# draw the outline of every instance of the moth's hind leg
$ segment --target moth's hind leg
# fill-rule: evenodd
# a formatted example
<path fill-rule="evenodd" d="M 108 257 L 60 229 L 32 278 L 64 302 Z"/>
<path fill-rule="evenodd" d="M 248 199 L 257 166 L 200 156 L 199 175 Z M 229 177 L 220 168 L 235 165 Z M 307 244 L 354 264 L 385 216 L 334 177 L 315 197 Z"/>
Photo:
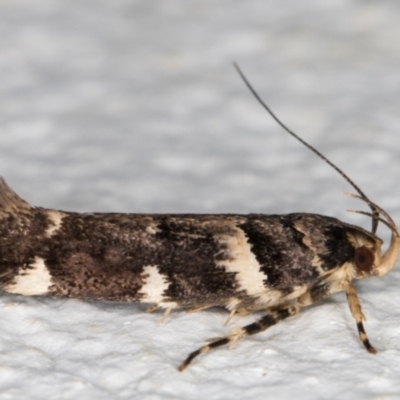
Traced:
<path fill-rule="evenodd" d="M 345 287 L 345 291 L 351 313 L 355 320 L 356 320 L 359 337 L 367 351 L 373 354 L 376 354 L 376 350 L 370 343 L 364 328 L 363 323 L 366 319 L 362 311 L 361 305 L 358 298 L 356 291 L 352 284 L 349 282 Z"/>
<path fill-rule="evenodd" d="M 253 335 L 263 331 L 283 320 L 298 313 L 300 308 L 299 306 L 292 306 L 282 309 L 277 309 L 269 311 L 269 313 L 260 319 L 253 323 L 238 329 L 233 330 L 228 336 L 216 339 L 198 349 L 190 354 L 178 368 L 179 371 L 183 371 L 198 355 L 208 352 L 213 349 L 222 346 L 230 344 L 230 348 L 236 345 L 240 340 L 246 336 Z"/>

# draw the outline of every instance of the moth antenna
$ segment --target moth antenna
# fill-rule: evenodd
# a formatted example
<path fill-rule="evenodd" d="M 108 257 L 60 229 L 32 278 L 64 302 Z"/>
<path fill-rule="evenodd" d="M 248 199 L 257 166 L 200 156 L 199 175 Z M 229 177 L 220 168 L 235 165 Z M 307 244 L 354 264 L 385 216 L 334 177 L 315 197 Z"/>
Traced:
<path fill-rule="evenodd" d="M 267 105 L 261 98 L 249 82 L 244 74 L 239 67 L 237 63 L 234 62 L 233 64 L 235 68 L 239 75 L 250 91 L 262 106 L 270 115 L 284 130 L 295 138 L 319 157 L 329 165 L 343 177 L 360 195 L 363 200 L 370 206 L 372 213 L 372 233 L 376 233 L 377 228 L 379 219 L 379 212 L 375 205 L 373 205 L 363 191 L 358 187 L 353 180 L 352 180 L 338 167 L 319 151 L 308 143 L 284 124 Z"/>
<path fill-rule="evenodd" d="M 397 236 L 399 236 L 399 234 L 397 231 L 396 225 L 394 221 L 386 211 L 382 208 L 369 200 L 357 195 L 351 193 L 345 192 L 343 192 L 344 195 L 361 200 L 367 203 L 371 208 L 375 209 L 378 213 L 383 215 L 386 219 L 387 220 L 387 224 L 386 225 L 391 227 L 392 228 L 397 232 Z M 353 210 L 349 210 L 349 211 L 358 213 L 370 216 L 372 216 L 371 214 L 366 212 Z M 382 222 L 381 218 L 378 219 Z"/>
<path fill-rule="evenodd" d="M 373 214 L 371 213 L 359 210 L 352 209 L 348 209 L 347 212 L 364 215 L 371 217 L 373 217 Z M 380 217 L 378 217 L 379 221 L 389 228 L 392 231 L 394 231 L 394 227 L 387 221 L 384 219 Z M 397 234 L 395 233 L 396 236 L 398 236 L 398 232 Z"/>

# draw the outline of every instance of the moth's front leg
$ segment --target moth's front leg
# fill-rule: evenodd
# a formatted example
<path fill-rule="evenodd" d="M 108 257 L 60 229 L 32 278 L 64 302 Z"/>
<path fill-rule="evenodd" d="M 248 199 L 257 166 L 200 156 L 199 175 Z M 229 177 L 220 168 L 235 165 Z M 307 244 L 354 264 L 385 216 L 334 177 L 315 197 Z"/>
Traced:
<path fill-rule="evenodd" d="M 256 334 L 265 330 L 283 320 L 298 313 L 300 309 L 300 307 L 296 305 L 292 305 L 285 308 L 272 310 L 265 316 L 255 322 L 241 328 L 235 329 L 228 336 L 214 340 L 195 351 L 189 354 L 185 361 L 178 367 L 178 371 L 182 371 L 199 355 L 205 353 L 213 349 L 221 346 L 230 344 L 230 349 L 234 346 L 243 338 L 247 336 Z"/>
<path fill-rule="evenodd" d="M 346 294 L 350 311 L 357 324 L 357 327 L 360 339 L 368 352 L 375 354 L 376 350 L 370 343 L 364 328 L 363 321 L 367 320 L 362 312 L 362 308 L 355 289 L 351 282 L 347 280 L 342 281 L 338 280 L 332 280 L 330 281 L 322 281 L 317 285 L 315 286 L 309 291 L 299 298 L 298 304 L 302 307 L 310 305 L 331 295 L 339 291 L 344 291 Z"/>
<path fill-rule="evenodd" d="M 355 289 L 351 282 L 348 282 L 345 287 L 345 291 L 347 298 L 350 310 L 353 317 L 356 320 L 359 337 L 367 351 L 373 354 L 376 354 L 376 350 L 370 343 L 364 328 L 362 321 L 367 320 L 362 311 L 361 305 L 359 300 Z"/>

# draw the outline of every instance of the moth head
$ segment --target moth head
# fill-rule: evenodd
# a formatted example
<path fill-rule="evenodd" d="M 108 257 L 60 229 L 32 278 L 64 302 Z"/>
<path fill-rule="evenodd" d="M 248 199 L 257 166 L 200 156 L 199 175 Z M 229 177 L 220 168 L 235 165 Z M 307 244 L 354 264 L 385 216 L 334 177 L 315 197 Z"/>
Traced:
<path fill-rule="evenodd" d="M 384 254 L 382 254 L 381 247 L 383 243 L 372 231 L 371 233 L 355 227 L 349 238 L 354 247 L 353 267 L 357 278 L 363 278 L 369 276 L 382 276 L 391 270 L 395 265 L 398 258 L 400 243 L 400 237 L 399 232 L 392 218 L 381 208 L 367 199 L 354 195 L 350 195 L 364 201 L 371 206 L 377 213 L 372 214 L 367 212 L 355 210 L 348 211 L 370 216 L 377 221 L 381 222 L 391 230 L 391 238 L 389 247 Z"/>

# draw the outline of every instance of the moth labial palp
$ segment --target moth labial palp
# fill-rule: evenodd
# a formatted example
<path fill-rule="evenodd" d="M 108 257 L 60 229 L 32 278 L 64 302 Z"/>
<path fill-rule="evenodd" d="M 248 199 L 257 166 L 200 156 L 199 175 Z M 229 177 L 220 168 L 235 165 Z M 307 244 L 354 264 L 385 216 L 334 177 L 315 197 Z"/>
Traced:
<path fill-rule="evenodd" d="M 261 104 L 284 129 L 324 160 L 349 182 L 358 193 L 358 197 L 371 208 L 371 212 L 357 211 L 372 218 L 371 232 L 331 217 L 316 214 L 296 213 L 281 215 L 247 214 L 131 214 L 109 213 L 76 213 L 32 207 L 11 190 L 4 180 L 0 178 L 0 288 L 6 292 L 25 295 L 50 295 L 76 298 L 149 303 L 148 312 L 163 308 L 165 318 L 172 309 L 182 308 L 193 312 L 216 306 L 226 308 L 232 315 L 244 315 L 260 311 L 266 313 L 260 319 L 244 327 L 232 330 L 228 335 L 211 341 L 190 354 L 178 369 L 183 371 L 194 358 L 215 348 L 227 345 L 231 347 L 247 336 L 259 333 L 281 321 L 297 314 L 301 309 L 340 291 L 345 292 L 351 313 L 356 322 L 361 341 L 370 353 L 376 352 L 369 341 L 363 325 L 365 318 L 352 280 L 384 275 L 392 269 L 397 261 L 400 241 L 398 229 L 391 217 L 380 207 L 371 201 L 340 169 L 283 124 L 260 98 L 239 69 L 235 66 L 246 84 Z M 388 249 L 382 254 L 382 241 L 375 233 L 379 221 L 391 230 L 391 239 Z"/>

